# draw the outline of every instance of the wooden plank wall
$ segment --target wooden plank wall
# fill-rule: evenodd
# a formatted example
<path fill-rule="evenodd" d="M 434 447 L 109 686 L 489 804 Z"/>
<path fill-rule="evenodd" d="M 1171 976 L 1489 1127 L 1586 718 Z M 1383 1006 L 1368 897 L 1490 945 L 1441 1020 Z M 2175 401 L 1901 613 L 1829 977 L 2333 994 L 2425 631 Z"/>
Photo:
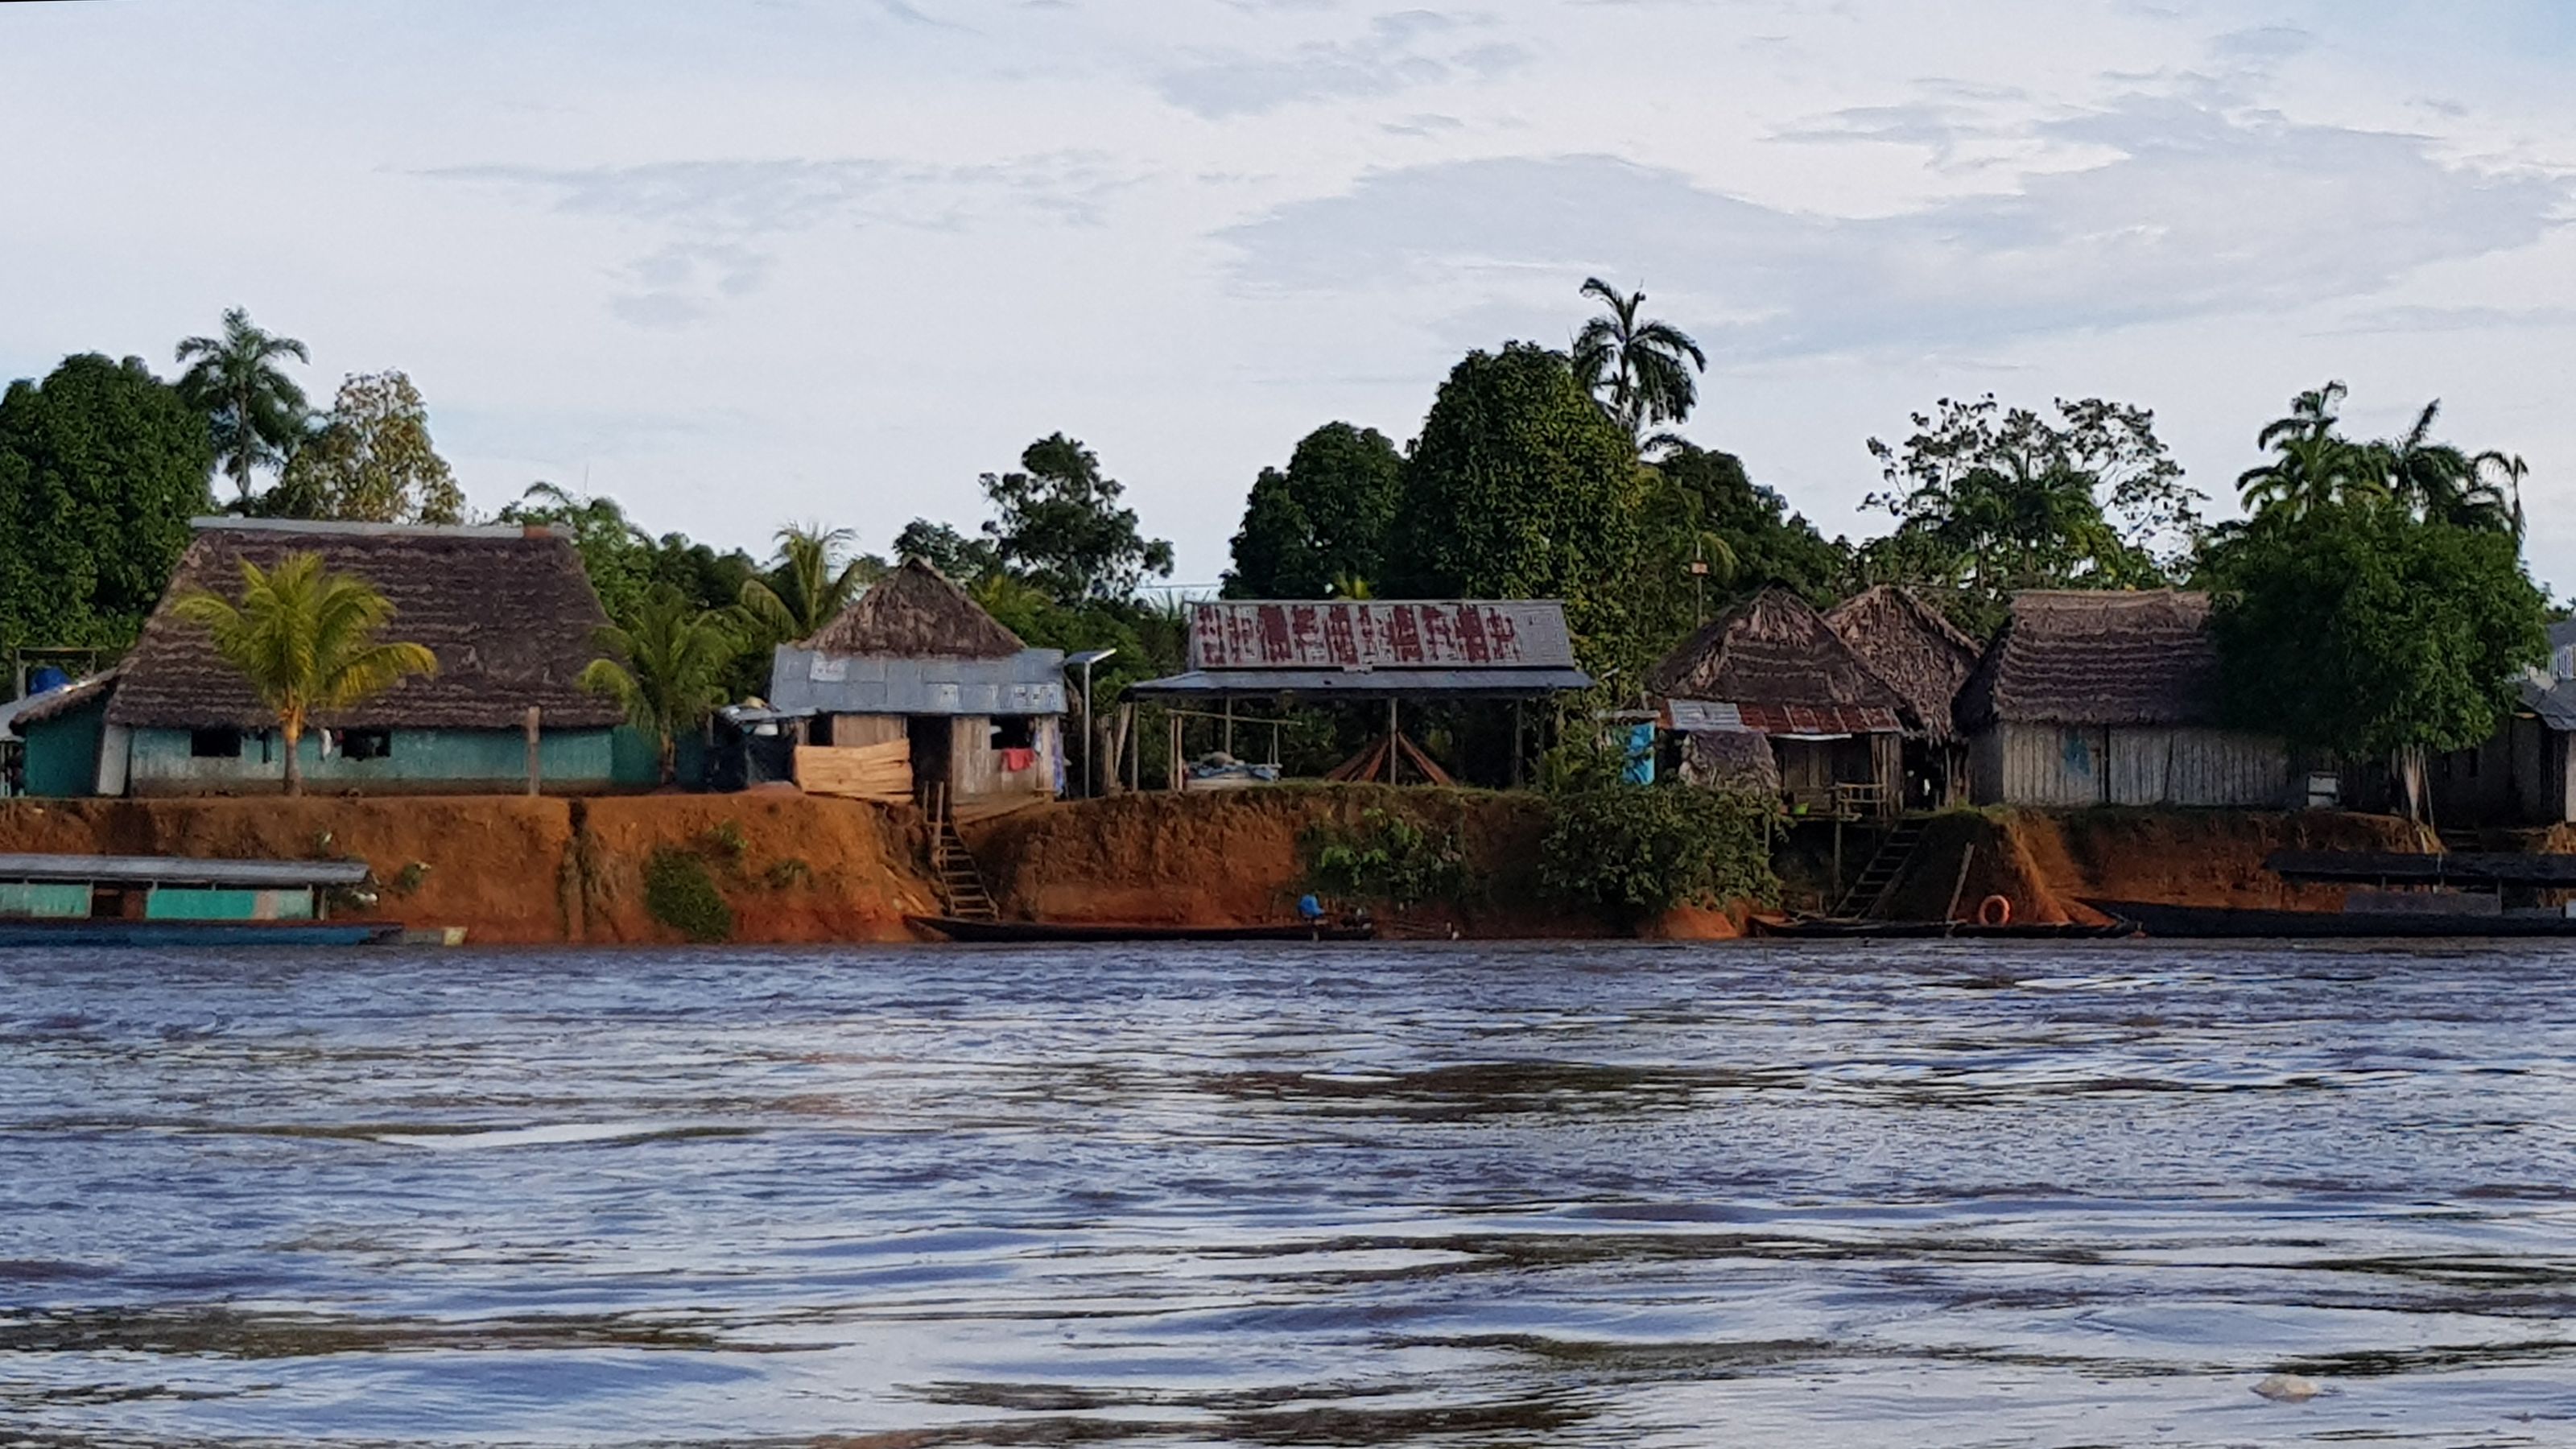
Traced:
<path fill-rule="evenodd" d="M 808 793 L 900 804 L 912 798 L 913 784 L 909 741 L 899 739 L 886 743 L 854 747 L 832 746 L 798 746 L 795 751 L 795 773 L 798 786 Z"/>
<path fill-rule="evenodd" d="M 1972 744 L 1972 776 L 1976 801 L 2060 808 L 2100 805 L 2259 808 L 2284 808 L 2292 804 L 2290 763 L 2286 747 L 2277 739 L 2234 731 L 2189 727 L 2069 727 L 2012 724 L 1982 732 Z"/>

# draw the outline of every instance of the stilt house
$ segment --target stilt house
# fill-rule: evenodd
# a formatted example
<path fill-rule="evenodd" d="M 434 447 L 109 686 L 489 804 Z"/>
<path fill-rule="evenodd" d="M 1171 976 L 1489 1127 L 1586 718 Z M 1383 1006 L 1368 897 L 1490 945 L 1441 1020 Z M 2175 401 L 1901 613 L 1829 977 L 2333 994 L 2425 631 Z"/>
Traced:
<path fill-rule="evenodd" d="M 1954 718 L 1968 733 L 1972 799 L 1977 803 L 2061 807 L 2104 805 L 2282 808 L 2295 804 L 2288 750 L 2277 737 L 2226 728 L 2219 718 L 2217 650 L 2208 632 L 2209 599 L 2198 591 L 2027 591 L 2014 597 L 2007 623 L 1958 697 Z"/>
<path fill-rule="evenodd" d="M 874 585 L 812 638 L 775 650 L 769 703 L 777 715 L 798 722 L 805 734 L 796 756 L 797 781 L 811 791 L 887 800 L 917 798 L 968 819 L 1054 798 L 1062 790 L 1064 689 L 1062 652 L 1029 647 L 929 564 L 912 558 Z"/>
<path fill-rule="evenodd" d="M 1793 808 L 1819 814 L 1879 813 L 1893 807 L 1905 728 L 1905 698 L 1876 674 L 1823 617 L 1794 593 L 1776 586 L 1765 590 L 1704 627 L 1651 671 L 1647 687 L 1665 700 L 1667 713 L 1684 736 L 1702 730 L 1745 730 L 1764 738 L 1775 760 L 1780 789 Z"/>
<path fill-rule="evenodd" d="M 350 709 L 317 719 L 298 747 L 306 789 L 317 794 L 518 793 L 533 781 L 548 792 L 599 792 L 621 783 L 624 756 L 639 770 L 632 783 L 651 784 L 651 750 L 638 744 L 621 751 L 619 707 L 578 687 L 605 617 L 569 538 L 546 528 L 425 526 L 202 518 L 160 604 L 118 670 L 32 702 L 16 722 L 28 739 L 30 793 L 154 796 L 275 793 L 284 787 L 283 744 L 274 716 L 236 669 L 217 655 L 205 630 L 174 616 L 173 600 L 200 589 L 238 600 L 244 560 L 269 569 L 291 554 L 317 553 L 330 571 L 358 576 L 386 596 L 395 609 L 380 638 L 420 643 L 437 655 L 438 673 L 412 677 Z"/>
<path fill-rule="evenodd" d="M 1968 794 L 1967 750 L 1953 715 L 1954 699 L 1974 671 L 1983 651 L 1937 609 L 1909 590 L 1881 584 L 1826 611 L 1825 620 L 1873 672 L 1905 698 L 1913 726 L 1902 747 L 1902 804 L 1909 809 L 1937 808 L 1966 801 Z"/>

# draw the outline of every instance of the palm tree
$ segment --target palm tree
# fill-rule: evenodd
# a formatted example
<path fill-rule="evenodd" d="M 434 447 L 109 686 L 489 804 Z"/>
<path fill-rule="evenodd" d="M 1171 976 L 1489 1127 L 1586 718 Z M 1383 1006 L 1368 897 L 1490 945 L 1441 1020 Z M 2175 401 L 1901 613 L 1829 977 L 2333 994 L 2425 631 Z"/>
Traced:
<path fill-rule="evenodd" d="M 1603 302 L 1609 311 L 1588 321 L 1574 339 L 1571 361 L 1578 380 L 1597 397 L 1607 416 L 1640 439 L 1651 425 L 1683 422 L 1697 401 L 1693 370 L 1705 372 L 1705 354 L 1693 339 L 1668 323 L 1640 319 L 1645 294 L 1641 291 L 1623 296 L 1598 277 L 1587 279 L 1580 292 Z"/>
<path fill-rule="evenodd" d="M 2526 522 L 2522 500 L 2522 487 L 2529 473 L 2529 466 L 2522 457 L 2492 450 L 2479 454 L 2473 463 L 2482 480 L 2481 485 L 2504 505 L 2512 534 L 2518 539 L 2525 534 Z M 2502 483 L 2482 482 L 2490 468 L 2502 476 Z"/>
<path fill-rule="evenodd" d="M 314 717 L 350 708 L 416 674 L 434 674 L 439 666 L 435 654 L 417 642 L 378 643 L 373 636 L 395 613 L 392 604 L 361 576 L 326 572 L 319 553 L 288 554 L 270 571 L 242 561 L 243 597 L 239 605 L 204 590 L 182 596 L 173 603 L 175 617 L 205 627 L 218 654 L 240 672 L 277 718 L 285 746 L 285 794 L 300 796 L 302 781 L 297 744 Z"/>
<path fill-rule="evenodd" d="M 660 783 L 667 786 L 676 780 L 676 743 L 681 733 L 699 727 L 726 699 L 725 675 L 742 649 L 742 641 L 726 618 L 716 611 L 695 609 L 673 585 L 657 584 L 624 625 L 602 627 L 594 638 L 606 657 L 591 662 L 579 678 L 581 688 L 617 701 L 634 727 L 657 743 Z"/>
<path fill-rule="evenodd" d="M 2349 498 L 2385 492 L 2386 473 L 2364 448 L 2337 434 L 2338 410 L 2349 389 L 2336 380 L 2295 398 L 2289 414 L 2267 425 L 2258 435 L 2258 446 L 2276 454 L 2272 461 L 2241 474 L 2237 485 L 2248 512 L 2280 511 L 2295 518 L 2314 508 Z"/>
<path fill-rule="evenodd" d="M 740 592 L 740 607 L 748 620 L 777 640 L 810 638 L 846 608 L 871 579 L 876 561 L 862 556 L 843 561 L 840 555 L 857 536 L 848 528 L 825 530 L 818 525 L 788 525 L 776 534 L 778 552 L 768 577 L 746 580 Z"/>
<path fill-rule="evenodd" d="M 247 502 L 254 468 L 282 465 L 288 449 L 305 435 L 308 408 L 304 392 L 276 366 L 283 357 L 309 363 L 306 346 L 299 340 L 271 335 L 252 323 L 245 309 L 236 307 L 224 313 L 222 337 L 190 337 L 177 345 L 176 361 L 190 365 L 175 385 L 186 402 L 209 417 L 218 463 L 235 483 L 239 499 Z"/>
<path fill-rule="evenodd" d="M 2385 481 L 2386 492 L 2426 518 L 2477 530 L 2514 531 L 2513 517 L 2503 493 L 2485 480 L 2481 465 L 2456 446 L 2431 440 L 2431 431 L 2439 415 L 2440 401 L 2428 402 L 2407 435 L 2369 445 L 2366 452 Z"/>

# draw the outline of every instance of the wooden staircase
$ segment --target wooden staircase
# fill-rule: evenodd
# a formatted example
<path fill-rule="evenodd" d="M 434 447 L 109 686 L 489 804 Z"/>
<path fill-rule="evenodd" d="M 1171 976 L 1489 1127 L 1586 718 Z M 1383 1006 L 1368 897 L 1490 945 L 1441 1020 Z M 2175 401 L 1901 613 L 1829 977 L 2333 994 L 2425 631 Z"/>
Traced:
<path fill-rule="evenodd" d="M 932 869 L 946 915 L 959 920 L 998 921 L 998 909 L 968 848 L 957 831 L 945 789 L 933 787 L 922 801 L 930 826 L 930 852 Z"/>
<path fill-rule="evenodd" d="M 1927 822 L 1917 816 L 1897 820 L 1857 878 L 1853 881 L 1831 913 L 1836 917 L 1850 919 L 1874 915 L 1893 886 L 1901 879 L 1921 845 Z"/>

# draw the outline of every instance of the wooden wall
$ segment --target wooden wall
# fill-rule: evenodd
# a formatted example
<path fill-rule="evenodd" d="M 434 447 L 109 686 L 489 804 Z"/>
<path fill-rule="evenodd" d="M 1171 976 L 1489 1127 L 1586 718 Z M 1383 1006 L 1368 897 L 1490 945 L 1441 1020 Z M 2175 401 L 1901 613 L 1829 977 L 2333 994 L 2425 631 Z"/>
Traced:
<path fill-rule="evenodd" d="M 1970 743 L 1971 794 L 1976 803 L 2075 808 L 2098 805 L 2275 808 L 2294 806 L 2292 773 L 2286 747 L 2277 739 L 2234 731 L 2189 727 L 2078 727 L 2005 723 L 1979 732 Z"/>

